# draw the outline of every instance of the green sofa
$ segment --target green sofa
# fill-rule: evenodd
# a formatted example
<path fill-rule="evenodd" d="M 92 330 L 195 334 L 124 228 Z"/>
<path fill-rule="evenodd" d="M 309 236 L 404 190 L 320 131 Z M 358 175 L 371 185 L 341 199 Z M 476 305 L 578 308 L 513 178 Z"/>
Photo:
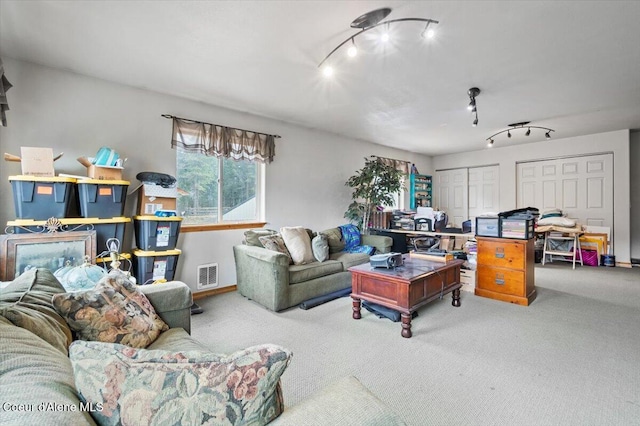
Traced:
<path fill-rule="evenodd" d="M 25 273 L 8 285 L 0 282 L 0 394 L 2 398 L 0 409 L 0 425 L 96 425 L 89 412 L 80 410 L 80 403 L 71 362 L 68 356 L 68 347 L 72 340 L 72 334 L 68 326 L 51 305 L 51 296 L 65 291 L 49 271 L 33 270 Z M 294 407 L 288 407 L 271 424 L 286 425 L 323 425 L 327 424 L 360 425 L 404 425 L 400 418 L 353 377 L 348 377 Z M 189 287 L 181 281 L 139 287 L 144 292 L 156 311 L 171 328 L 164 332 L 147 348 L 171 351 L 211 351 L 190 336 L 190 309 L 192 297 Z"/>
<path fill-rule="evenodd" d="M 244 244 L 233 246 L 236 269 L 237 289 L 244 296 L 273 311 L 280 311 L 297 305 L 306 300 L 351 287 L 351 275 L 347 268 L 368 262 L 369 255 L 362 253 L 348 253 L 343 251 L 344 245 L 339 228 L 331 228 L 320 232 L 328 236 L 329 252 L 329 260 L 299 265 L 290 264 L 290 259 L 284 254 L 264 248 L 255 238 L 246 237 Z M 390 237 L 375 235 L 361 235 L 362 244 L 376 247 L 376 253 L 386 253 L 390 252 L 393 241 Z"/>

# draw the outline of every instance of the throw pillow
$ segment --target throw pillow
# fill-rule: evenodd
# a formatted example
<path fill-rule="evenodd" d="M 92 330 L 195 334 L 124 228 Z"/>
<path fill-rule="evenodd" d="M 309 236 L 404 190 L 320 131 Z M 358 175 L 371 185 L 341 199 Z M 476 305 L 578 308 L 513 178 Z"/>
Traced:
<path fill-rule="evenodd" d="M 326 235 L 328 240 L 330 254 L 338 253 L 344 251 L 345 245 L 340 228 L 336 227 L 335 228 L 331 228 L 321 232 Z"/>
<path fill-rule="evenodd" d="M 0 291 L 0 315 L 16 326 L 28 330 L 44 340 L 66 355 L 68 346 L 72 341 L 72 333 L 66 322 L 58 313 L 52 305 L 51 300 L 54 295 L 64 293 L 65 289 L 54 276 L 52 272 L 43 268 L 37 268 L 26 271 L 17 277 L 7 286 Z"/>
<path fill-rule="evenodd" d="M 262 243 L 260 242 L 259 237 L 263 236 L 267 236 L 277 234 L 277 231 L 269 229 L 251 229 L 253 230 L 248 230 L 244 232 L 245 239 L 244 244 L 251 246 L 264 247 Z"/>
<path fill-rule="evenodd" d="M 307 231 L 304 227 L 282 227 L 280 232 L 287 248 L 291 254 L 294 265 L 300 265 L 310 263 L 315 261 L 311 244 L 311 240 Z"/>
<path fill-rule="evenodd" d="M 102 410 L 93 412 L 94 419 L 101 425 L 132 424 L 173 424 L 196 425 L 205 424 L 228 425 L 267 424 L 281 414 L 284 406 L 280 386 L 280 378 L 287 366 L 292 355 L 290 351 L 275 345 L 258 345 L 229 355 L 221 355 L 198 351 L 173 352 L 161 350 L 136 349 L 117 344 L 75 341 L 70 348 L 70 357 L 78 390 L 83 400 L 95 405 L 102 404 Z"/>
<path fill-rule="evenodd" d="M 266 249 L 274 251 L 285 254 L 289 259 L 289 263 L 292 263 L 291 255 L 285 244 L 284 240 L 280 234 L 276 234 L 272 235 L 264 236 L 259 237 L 259 240 Z"/>
<path fill-rule="evenodd" d="M 97 283 L 94 289 L 80 292 L 58 294 L 53 296 L 52 301 L 55 308 L 67 322 L 80 340 L 97 341 L 122 344 L 138 348 L 144 348 L 153 342 L 161 332 L 168 330 L 168 326 L 156 313 L 153 307 L 145 295 L 137 289 L 136 285 L 132 283 L 122 271 L 114 270 Z"/>
<path fill-rule="evenodd" d="M 312 240 L 312 248 L 313 254 L 316 260 L 322 262 L 326 261 L 329 257 L 329 246 L 327 236 L 319 232 Z"/>

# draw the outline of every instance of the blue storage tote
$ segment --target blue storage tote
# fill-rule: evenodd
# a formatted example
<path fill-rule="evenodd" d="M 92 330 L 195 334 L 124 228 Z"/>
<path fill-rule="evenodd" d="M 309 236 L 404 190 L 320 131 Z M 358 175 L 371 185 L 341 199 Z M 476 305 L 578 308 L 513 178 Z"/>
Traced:
<path fill-rule="evenodd" d="M 135 240 L 137 248 L 141 250 L 170 250 L 176 247 L 181 225 L 182 218 L 177 216 L 162 217 L 146 215 L 141 216 L 134 216 L 134 220 Z"/>
<path fill-rule="evenodd" d="M 56 231 L 66 232 L 69 231 L 85 231 L 96 230 L 96 245 L 98 254 L 108 250 L 107 241 L 111 238 L 117 238 L 120 243 L 120 247 L 122 247 L 125 229 L 127 223 L 131 223 L 131 218 L 125 217 L 116 217 L 108 219 L 88 218 L 63 218 L 58 221 L 59 226 Z M 17 234 L 32 233 L 43 233 L 48 232 L 50 224 L 44 220 L 20 219 L 13 221 L 7 221 L 7 227 Z"/>
<path fill-rule="evenodd" d="M 66 216 L 69 211 L 76 178 L 60 177 L 40 177 L 20 175 L 17 176 L 10 176 L 9 180 L 12 186 L 15 212 L 17 218 L 26 219 L 45 220 L 52 217 L 62 218 Z"/>
<path fill-rule="evenodd" d="M 77 181 L 78 191 L 78 197 L 80 208 L 80 215 L 85 218 L 109 218 L 123 216 L 128 186 L 131 182 L 120 180 L 110 180 L 82 179 Z"/>
<path fill-rule="evenodd" d="M 162 280 L 170 281 L 174 279 L 177 263 L 182 250 L 175 249 L 164 251 L 153 251 L 133 250 L 133 260 L 132 264 L 133 268 L 133 273 L 139 285 L 149 284 L 155 281 Z"/>

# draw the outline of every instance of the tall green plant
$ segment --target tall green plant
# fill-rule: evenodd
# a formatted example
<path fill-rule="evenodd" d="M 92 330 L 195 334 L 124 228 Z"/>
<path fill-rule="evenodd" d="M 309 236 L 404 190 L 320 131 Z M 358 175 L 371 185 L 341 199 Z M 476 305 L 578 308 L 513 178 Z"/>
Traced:
<path fill-rule="evenodd" d="M 357 226 L 364 232 L 369 226 L 371 214 L 377 206 L 391 206 L 394 201 L 394 195 L 400 192 L 403 188 L 403 173 L 392 166 L 386 165 L 374 158 L 365 158 L 365 165 L 346 181 L 345 185 L 353 188 L 352 197 L 352 201 L 344 215 L 344 217 Z"/>

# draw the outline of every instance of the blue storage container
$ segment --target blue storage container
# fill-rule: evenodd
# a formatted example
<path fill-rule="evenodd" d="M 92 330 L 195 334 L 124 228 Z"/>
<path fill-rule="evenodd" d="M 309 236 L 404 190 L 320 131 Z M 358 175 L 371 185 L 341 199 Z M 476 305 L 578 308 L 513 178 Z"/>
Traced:
<path fill-rule="evenodd" d="M 151 251 L 135 250 L 132 252 L 133 256 L 133 274 L 135 277 L 138 285 L 150 284 L 155 281 L 162 280 L 170 281 L 174 279 L 177 263 L 182 250 L 175 249 L 164 251 Z"/>
<path fill-rule="evenodd" d="M 137 248 L 141 250 L 170 250 L 176 247 L 181 225 L 182 218 L 177 216 L 164 217 L 143 215 L 144 216 L 134 216 L 134 220 L 135 240 Z"/>
<path fill-rule="evenodd" d="M 78 193 L 78 197 L 80 208 L 80 215 L 85 218 L 109 218 L 123 216 L 128 186 L 131 183 L 127 181 L 110 180 L 82 179 L 77 181 Z"/>
<path fill-rule="evenodd" d="M 45 220 L 52 217 L 61 218 L 66 217 L 69 210 L 76 180 L 75 178 L 62 177 L 40 177 L 19 175 L 9 177 L 13 192 L 14 207 L 17 218 L 26 219 Z"/>

